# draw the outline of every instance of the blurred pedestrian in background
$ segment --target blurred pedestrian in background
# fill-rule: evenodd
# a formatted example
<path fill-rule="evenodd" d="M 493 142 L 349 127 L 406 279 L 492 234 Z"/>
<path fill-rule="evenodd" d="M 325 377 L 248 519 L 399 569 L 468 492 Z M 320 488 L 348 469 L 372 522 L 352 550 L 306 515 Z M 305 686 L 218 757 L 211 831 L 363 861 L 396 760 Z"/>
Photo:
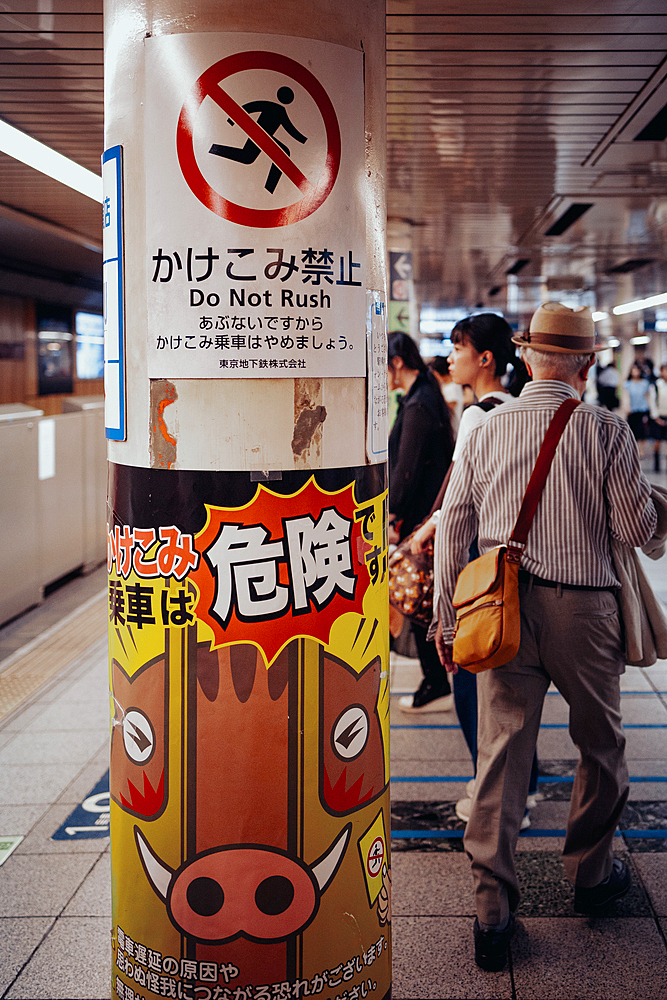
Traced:
<path fill-rule="evenodd" d="M 390 390 L 402 389 L 405 394 L 399 399 L 397 415 L 389 439 L 389 542 L 396 544 L 412 532 L 430 512 L 452 459 L 454 440 L 449 411 L 434 375 L 428 371 L 415 343 L 406 333 L 394 332 L 388 337 L 388 377 Z M 453 699 L 447 674 L 440 662 L 434 643 L 426 640 L 426 628 L 413 621 L 410 626 L 415 639 L 424 678 L 417 691 L 406 699 L 403 708 L 409 711 L 453 710 Z"/>
<path fill-rule="evenodd" d="M 661 441 L 667 439 L 667 363 L 660 366 L 660 375 L 655 382 L 654 395 L 652 399 L 653 407 L 651 427 L 651 435 L 654 441 L 654 472 L 660 472 L 660 457 Z"/>
<path fill-rule="evenodd" d="M 634 362 L 630 370 L 629 376 L 624 385 L 626 400 L 625 406 L 629 425 L 635 439 L 638 443 L 640 459 L 644 456 L 644 443 L 648 435 L 648 430 L 650 410 L 650 382 L 644 375 L 639 362 Z"/>
<path fill-rule="evenodd" d="M 620 383 L 620 375 L 615 365 L 612 363 L 605 367 L 599 368 L 597 375 L 597 381 L 598 403 L 610 411 L 614 411 L 619 407 L 620 403 L 617 391 Z"/>
<path fill-rule="evenodd" d="M 453 431 L 456 438 L 464 404 L 463 387 L 453 381 L 449 368 L 449 357 L 438 356 L 429 363 L 429 368 L 439 383 L 443 397 L 449 408 Z"/>

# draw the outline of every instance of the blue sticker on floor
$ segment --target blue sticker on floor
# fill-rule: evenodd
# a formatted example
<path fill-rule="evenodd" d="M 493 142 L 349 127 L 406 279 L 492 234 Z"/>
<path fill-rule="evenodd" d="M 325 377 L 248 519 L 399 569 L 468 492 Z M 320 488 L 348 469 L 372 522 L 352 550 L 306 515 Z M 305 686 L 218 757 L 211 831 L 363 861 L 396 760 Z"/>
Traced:
<path fill-rule="evenodd" d="M 109 836 L 110 810 L 109 783 L 109 770 L 103 776 L 80 805 L 76 807 L 61 826 L 52 836 L 52 840 L 72 840 L 100 838 Z"/>

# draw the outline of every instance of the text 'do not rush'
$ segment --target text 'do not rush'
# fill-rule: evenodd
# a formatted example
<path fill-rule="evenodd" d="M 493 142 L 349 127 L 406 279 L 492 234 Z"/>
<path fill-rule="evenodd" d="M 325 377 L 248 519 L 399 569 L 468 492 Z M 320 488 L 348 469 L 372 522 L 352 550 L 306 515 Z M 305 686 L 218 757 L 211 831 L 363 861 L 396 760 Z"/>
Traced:
<path fill-rule="evenodd" d="M 177 132 L 177 154 L 184 179 L 197 199 L 216 215 L 242 226 L 271 228 L 294 224 L 314 213 L 330 195 L 337 177 L 341 158 L 341 134 L 336 113 L 326 90 L 311 71 L 290 57 L 271 51 L 244 51 L 222 58 L 200 75 L 182 106 Z"/>

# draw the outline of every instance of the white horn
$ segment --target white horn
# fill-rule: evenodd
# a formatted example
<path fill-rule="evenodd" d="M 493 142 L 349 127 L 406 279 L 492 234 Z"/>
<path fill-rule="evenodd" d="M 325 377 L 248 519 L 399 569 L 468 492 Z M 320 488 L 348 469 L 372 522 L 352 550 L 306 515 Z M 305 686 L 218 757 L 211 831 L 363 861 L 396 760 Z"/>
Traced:
<path fill-rule="evenodd" d="M 173 876 L 173 871 L 161 861 L 153 851 L 137 826 L 135 826 L 134 831 L 137 847 L 141 861 L 149 881 L 156 893 L 166 902 L 169 885 Z"/>
<path fill-rule="evenodd" d="M 319 886 L 321 892 L 325 891 L 336 873 L 344 855 L 349 840 L 352 824 L 350 823 L 343 830 L 331 847 L 311 866 L 311 870 Z"/>

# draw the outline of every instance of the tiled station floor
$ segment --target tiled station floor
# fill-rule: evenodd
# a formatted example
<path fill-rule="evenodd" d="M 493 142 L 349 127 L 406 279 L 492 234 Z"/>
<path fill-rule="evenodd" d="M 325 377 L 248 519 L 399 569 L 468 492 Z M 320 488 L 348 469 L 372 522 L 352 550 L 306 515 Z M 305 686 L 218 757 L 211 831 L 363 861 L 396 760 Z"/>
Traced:
<path fill-rule="evenodd" d="M 98 1000 L 110 997 L 110 876 L 108 835 L 95 839 L 55 840 L 51 838 L 108 769 L 109 720 L 106 645 L 106 567 L 59 590 L 40 606 L 0 630 L 0 851 L 9 835 L 24 837 L 0 868 L 0 997 Z M 27 679 L 28 699 L 14 708 L 18 678 Z M 104 814 L 91 814 L 93 822 Z"/>
<path fill-rule="evenodd" d="M 577 753 L 567 731 L 567 705 L 555 690 L 547 695 L 538 745 L 541 800 L 531 812 L 531 827 L 519 837 L 517 866 L 523 894 L 509 968 L 500 973 L 484 973 L 474 966 L 472 940 L 473 895 L 469 864 L 460 840 L 463 827 L 453 809 L 472 773 L 469 755 L 453 712 L 414 718 L 392 705 L 392 842 L 394 977 L 394 998 L 494 998 L 511 1000 L 637 1000 L 667 997 L 667 764 L 664 739 L 667 732 L 667 660 L 647 670 L 629 668 L 624 676 L 622 701 L 631 783 L 630 800 L 623 815 L 615 850 L 632 866 L 633 886 L 630 893 L 603 918 L 591 919 L 574 914 L 571 891 L 560 858 Z M 392 657 L 392 688 L 396 695 L 410 691 L 419 677 L 418 664 L 401 657 Z"/>
<path fill-rule="evenodd" d="M 542 798 L 531 814 L 532 827 L 519 838 L 518 865 L 523 892 L 509 968 L 500 973 L 482 973 L 472 962 L 472 885 L 454 807 L 473 771 L 454 712 L 414 717 L 401 712 L 396 696 L 413 690 L 419 678 L 418 662 L 392 654 L 392 749 L 394 997 L 400 1000 L 452 998 L 512 1000 L 659 1000 L 667 997 L 667 660 L 647 670 L 629 667 L 623 678 L 623 708 L 631 783 L 630 800 L 621 821 L 615 849 L 630 862 L 634 881 L 631 893 L 602 919 L 576 917 L 559 856 L 576 753 L 568 735 L 566 707 L 557 692 L 547 696 L 539 740 Z M 54 839 L 78 805 L 89 795 L 108 768 L 108 718 L 104 576 L 102 569 L 54 593 L 45 604 L 0 630 L 0 852 L 9 835 L 24 837 L 0 868 L 0 998 L 109 1000 L 110 994 L 110 870 L 104 811 L 90 814 L 100 829 L 93 839 Z M 645 561 L 655 590 L 667 602 L 667 564 Z"/>

